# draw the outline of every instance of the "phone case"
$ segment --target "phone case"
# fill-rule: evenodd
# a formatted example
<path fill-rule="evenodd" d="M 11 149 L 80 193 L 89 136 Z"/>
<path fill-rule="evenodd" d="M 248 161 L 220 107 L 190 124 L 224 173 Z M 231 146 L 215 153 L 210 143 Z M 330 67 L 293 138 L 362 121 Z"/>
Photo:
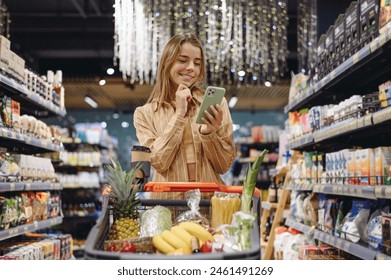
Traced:
<path fill-rule="evenodd" d="M 207 119 L 207 118 L 204 113 L 205 109 L 206 110 L 213 115 L 211 111 L 210 106 L 213 105 L 221 104 L 222 101 L 225 94 L 226 89 L 219 87 L 218 87 L 211 86 L 207 87 L 204 94 L 204 98 L 199 111 L 196 118 L 196 123 L 199 124 L 203 124 L 202 120 L 201 120 L 203 117 Z"/>

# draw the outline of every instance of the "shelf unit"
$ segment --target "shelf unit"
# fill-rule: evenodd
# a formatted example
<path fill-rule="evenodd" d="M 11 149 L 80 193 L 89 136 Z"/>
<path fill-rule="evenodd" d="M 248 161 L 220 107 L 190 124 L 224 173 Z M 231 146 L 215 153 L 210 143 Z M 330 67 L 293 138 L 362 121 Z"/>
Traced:
<path fill-rule="evenodd" d="M 19 102 L 20 102 L 21 112 L 25 112 L 38 117 L 61 116 L 65 116 L 66 112 L 65 109 L 62 110 L 42 97 L 27 90 L 25 86 L 6 76 L 0 73 L 0 88 L 6 95 Z M 6 148 L 10 151 L 16 151 L 25 154 L 33 154 L 49 152 L 55 152 L 62 151 L 64 148 L 61 143 L 58 145 L 43 141 L 35 137 L 17 132 L 9 128 L 0 127 L 0 147 Z M 25 224 L 3 230 L 0 230 L 0 240 L 3 241 L 13 237 L 48 228 L 61 224 L 63 220 L 63 216 L 58 216 Z M 0 182 L 0 195 L 10 193 L 28 191 L 62 191 L 63 187 L 60 183 L 46 182 L 37 182 Z"/>
<path fill-rule="evenodd" d="M 386 32 L 380 35 L 335 69 L 321 80 L 310 85 L 305 93 L 289 103 L 285 108 L 285 112 L 296 111 L 306 107 L 335 103 L 358 93 L 365 94 L 376 90 L 377 86 L 391 77 L 391 68 L 388 62 L 391 57 L 391 27 Z M 354 146 L 371 147 L 389 145 L 391 138 L 391 106 L 357 119 L 349 119 L 287 143 L 287 149 L 306 151 L 319 150 L 324 152 L 333 151 Z M 306 183 L 300 184 L 288 183 L 287 188 L 295 190 L 362 198 L 374 200 L 381 199 L 391 199 L 391 186 L 371 186 L 324 184 L 310 184 Z M 372 260 L 377 259 L 391 259 L 390 257 L 361 244 L 357 244 L 296 222 L 289 219 L 286 224 L 323 242 L 334 246 L 359 258 Z"/>

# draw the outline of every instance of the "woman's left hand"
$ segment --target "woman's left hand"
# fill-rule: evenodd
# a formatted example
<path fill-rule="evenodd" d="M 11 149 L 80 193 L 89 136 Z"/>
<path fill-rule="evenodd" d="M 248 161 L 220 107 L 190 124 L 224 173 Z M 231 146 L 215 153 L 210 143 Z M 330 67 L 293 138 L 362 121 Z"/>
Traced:
<path fill-rule="evenodd" d="M 200 128 L 200 133 L 204 135 L 210 134 L 211 133 L 219 128 L 222 122 L 223 117 L 223 113 L 221 108 L 218 104 L 214 106 L 212 104 L 210 107 L 213 114 L 214 115 L 210 114 L 206 109 L 204 112 L 207 119 L 203 118 L 201 119 L 203 123 Z"/>

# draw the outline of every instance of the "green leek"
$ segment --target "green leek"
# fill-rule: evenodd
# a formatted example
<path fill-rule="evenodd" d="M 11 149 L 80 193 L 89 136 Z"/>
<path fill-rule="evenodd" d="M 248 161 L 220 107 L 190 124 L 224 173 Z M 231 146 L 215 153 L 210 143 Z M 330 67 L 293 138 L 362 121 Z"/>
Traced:
<path fill-rule="evenodd" d="M 242 192 L 241 201 L 241 211 L 249 214 L 251 210 L 251 205 L 253 194 L 255 189 L 257 176 L 259 172 L 260 167 L 265 155 L 269 152 L 266 148 L 265 148 L 252 165 L 253 166 L 248 165 L 248 169 L 245 178 Z"/>

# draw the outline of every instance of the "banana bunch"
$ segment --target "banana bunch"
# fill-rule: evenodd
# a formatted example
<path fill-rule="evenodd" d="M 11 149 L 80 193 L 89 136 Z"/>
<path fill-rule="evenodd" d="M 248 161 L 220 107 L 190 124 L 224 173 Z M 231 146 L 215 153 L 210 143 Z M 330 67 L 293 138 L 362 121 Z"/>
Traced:
<path fill-rule="evenodd" d="M 193 222 L 183 222 L 178 225 L 173 227 L 169 230 L 164 230 L 161 234 L 153 236 L 152 241 L 155 248 L 159 251 L 165 254 L 169 254 L 177 250 L 181 250 L 185 252 L 191 253 L 192 250 L 191 245 L 191 241 L 193 237 L 197 237 L 202 243 L 208 240 L 214 240 L 213 237 L 205 228 L 198 224 Z"/>

